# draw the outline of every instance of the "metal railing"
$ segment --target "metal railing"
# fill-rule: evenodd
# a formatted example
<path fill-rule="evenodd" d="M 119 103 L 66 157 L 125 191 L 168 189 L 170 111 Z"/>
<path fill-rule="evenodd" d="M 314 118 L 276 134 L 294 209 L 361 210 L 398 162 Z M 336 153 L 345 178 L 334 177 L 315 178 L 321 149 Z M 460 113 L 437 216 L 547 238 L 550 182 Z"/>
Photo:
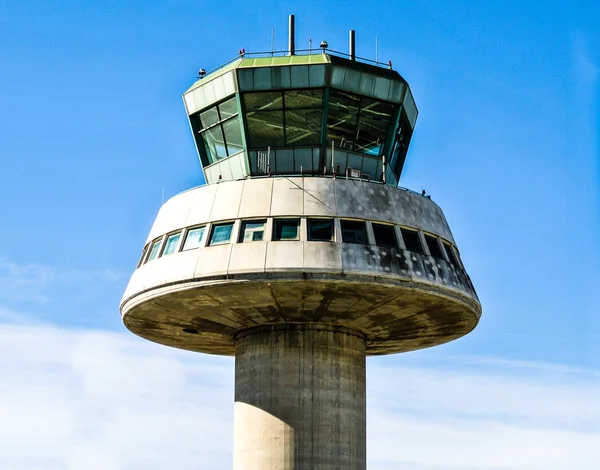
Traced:
<path fill-rule="evenodd" d="M 318 48 L 300 49 L 296 49 L 294 55 L 318 55 L 324 53 L 373 66 L 389 69 L 393 68 L 391 62 L 382 62 L 357 56 L 352 59 L 350 54 L 326 48 L 316 47 Z M 237 60 L 245 58 L 259 58 L 280 57 L 289 56 L 289 51 L 285 50 L 265 52 L 249 52 L 242 49 L 238 55 L 206 73 L 205 72 L 205 77 L 221 69 L 226 67 Z"/>

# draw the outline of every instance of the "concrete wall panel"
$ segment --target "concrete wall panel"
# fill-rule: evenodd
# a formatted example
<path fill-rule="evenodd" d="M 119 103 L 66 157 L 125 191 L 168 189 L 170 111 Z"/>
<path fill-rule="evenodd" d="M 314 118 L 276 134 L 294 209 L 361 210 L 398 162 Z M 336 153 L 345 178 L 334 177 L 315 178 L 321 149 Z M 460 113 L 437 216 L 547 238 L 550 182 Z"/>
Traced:
<path fill-rule="evenodd" d="M 303 215 L 304 211 L 304 196 L 303 187 L 304 183 L 303 178 L 275 178 L 273 181 L 273 188 L 271 206 L 271 216 L 276 216 Z"/>
<path fill-rule="evenodd" d="M 252 180 L 252 184 L 244 184 L 238 216 L 241 218 L 256 217 L 264 217 L 270 214 L 271 203 L 273 183 L 273 178 L 264 178 L 262 179 Z"/>

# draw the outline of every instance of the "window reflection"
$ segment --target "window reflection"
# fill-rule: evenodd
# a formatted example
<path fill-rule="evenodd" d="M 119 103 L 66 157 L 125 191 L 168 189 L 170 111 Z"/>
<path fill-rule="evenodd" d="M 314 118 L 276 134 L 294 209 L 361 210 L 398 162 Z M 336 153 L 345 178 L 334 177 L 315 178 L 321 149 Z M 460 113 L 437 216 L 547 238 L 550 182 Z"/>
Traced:
<path fill-rule="evenodd" d="M 162 256 L 165 256 L 174 253 L 178 245 L 179 240 L 181 235 L 180 231 L 179 233 L 173 234 L 169 236 L 168 236 Z"/>
<path fill-rule="evenodd" d="M 200 247 L 203 236 L 205 230 L 205 226 L 201 227 L 195 228 L 188 230 L 182 250 L 187 250 L 196 248 Z"/>
<path fill-rule="evenodd" d="M 240 242 L 263 241 L 265 228 L 266 220 L 262 220 L 258 221 L 246 221 L 242 223 L 242 227 L 240 233 L 239 240 Z"/>
<path fill-rule="evenodd" d="M 299 219 L 275 219 L 274 222 L 274 228 L 273 239 L 277 241 L 286 240 L 299 240 L 299 227 L 300 223 Z"/>
<path fill-rule="evenodd" d="M 157 239 L 159 240 L 154 241 L 151 247 L 147 262 L 153 260 L 157 258 L 160 250 L 162 239 Z"/>
<path fill-rule="evenodd" d="M 224 224 L 214 225 L 212 231 L 209 243 L 210 247 L 211 246 L 229 243 L 231 236 L 232 231 L 233 223 L 228 223 Z"/>
<path fill-rule="evenodd" d="M 303 145 L 318 145 L 320 140 L 323 100 L 323 90 L 294 90 L 290 91 L 255 93 L 247 93 L 243 96 L 248 128 L 249 148 L 277 147 Z"/>
<path fill-rule="evenodd" d="M 339 148 L 380 156 L 389 129 L 394 108 L 391 103 L 383 102 L 339 91 L 331 91 L 329 101 L 329 113 L 327 117 L 328 137 L 328 143 L 333 142 Z"/>
<path fill-rule="evenodd" d="M 196 125 L 208 160 L 207 164 L 210 164 L 243 150 L 241 131 L 236 98 L 234 97 L 218 105 L 199 113 Z"/>
<path fill-rule="evenodd" d="M 341 220 L 342 240 L 346 243 L 368 244 L 368 239 L 365 222 L 361 221 Z"/>

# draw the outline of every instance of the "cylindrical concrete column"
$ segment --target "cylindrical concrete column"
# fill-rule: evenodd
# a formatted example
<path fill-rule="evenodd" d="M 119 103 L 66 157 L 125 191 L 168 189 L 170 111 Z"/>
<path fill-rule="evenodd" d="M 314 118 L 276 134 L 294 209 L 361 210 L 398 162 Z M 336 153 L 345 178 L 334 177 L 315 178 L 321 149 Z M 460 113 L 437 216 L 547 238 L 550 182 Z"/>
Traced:
<path fill-rule="evenodd" d="M 236 338 L 234 442 L 234 470 L 331 470 L 335 469 L 362 470 L 366 468 L 365 340 L 361 333 L 346 328 L 319 324 L 283 324 L 258 327 L 240 333 Z"/>

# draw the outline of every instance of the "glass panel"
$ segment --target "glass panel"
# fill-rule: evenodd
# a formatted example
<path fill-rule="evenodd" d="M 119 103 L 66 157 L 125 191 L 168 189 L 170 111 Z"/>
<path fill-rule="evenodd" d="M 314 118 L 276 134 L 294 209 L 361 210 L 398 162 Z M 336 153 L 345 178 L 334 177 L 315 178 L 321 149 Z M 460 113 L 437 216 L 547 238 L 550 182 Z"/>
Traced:
<path fill-rule="evenodd" d="M 223 120 L 238 113 L 236 98 L 234 97 L 222 103 L 218 106 L 220 114 L 220 119 Z"/>
<path fill-rule="evenodd" d="M 216 126 L 201 133 L 210 162 L 212 163 L 226 157 L 227 155 L 222 132 L 221 126 Z"/>
<path fill-rule="evenodd" d="M 168 236 L 162 256 L 165 256 L 174 253 L 177 247 L 181 234 L 181 232 L 174 234 Z"/>
<path fill-rule="evenodd" d="M 216 107 L 213 107 L 201 113 L 200 112 L 201 129 L 204 129 L 208 127 L 217 123 L 219 119 Z"/>
<path fill-rule="evenodd" d="M 212 82 L 209 82 L 202 85 L 202 86 L 204 93 L 206 105 L 209 105 L 215 102 L 215 99 L 214 86 Z"/>
<path fill-rule="evenodd" d="M 211 237 L 209 242 L 209 246 L 225 244 L 229 243 L 231 236 L 232 231 L 233 223 L 228 223 L 226 224 L 214 225 L 212 230 Z"/>
<path fill-rule="evenodd" d="M 416 252 L 421 253 L 423 252 L 419 238 L 418 232 L 401 228 L 401 233 L 407 250 Z"/>
<path fill-rule="evenodd" d="M 322 108 L 323 102 L 323 92 L 320 90 L 297 90 L 293 91 L 288 91 L 284 93 L 285 101 L 285 109 Z"/>
<path fill-rule="evenodd" d="M 225 90 L 225 86 L 223 80 L 223 76 L 215 78 L 212 82 L 214 87 L 215 95 L 215 100 L 219 100 L 225 97 L 226 95 Z"/>
<path fill-rule="evenodd" d="M 348 243 L 368 244 L 368 239 L 365 222 L 361 221 L 357 221 L 341 220 L 342 238 L 343 242 Z"/>
<path fill-rule="evenodd" d="M 245 108 L 247 112 L 254 111 L 283 109 L 283 94 L 280 92 L 267 92 L 265 93 L 247 93 L 243 95 Z"/>
<path fill-rule="evenodd" d="M 344 87 L 347 91 L 358 92 L 359 90 L 360 72 L 353 70 L 347 69 L 346 72 L 344 82 Z"/>
<path fill-rule="evenodd" d="M 411 127 L 414 128 L 416 121 L 418 112 L 417 111 L 416 105 L 413 98 L 410 88 L 408 88 L 406 93 L 404 101 L 404 108 L 408 117 Z"/>
<path fill-rule="evenodd" d="M 374 81 L 375 77 L 372 75 L 364 72 L 361 76 L 359 88 L 360 93 L 365 95 L 372 96 L 373 92 Z"/>
<path fill-rule="evenodd" d="M 260 221 L 246 221 L 242 223 L 242 228 L 240 234 L 239 242 L 261 241 L 263 240 L 266 221 L 262 220 Z"/>
<path fill-rule="evenodd" d="M 308 239 L 310 241 L 333 241 L 334 239 L 333 220 L 315 219 L 307 219 Z"/>
<path fill-rule="evenodd" d="M 331 81 L 331 85 L 337 87 L 343 87 L 343 85 L 345 74 L 345 69 L 338 67 L 333 67 Z"/>
<path fill-rule="evenodd" d="M 291 88 L 305 88 L 309 86 L 308 73 L 308 66 L 305 65 L 301 66 L 290 66 L 291 72 Z"/>
<path fill-rule="evenodd" d="M 376 98 L 384 99 L 384 100 L 388 98 L 389 91 L 391 83 L 389 79 L 381 77 L 376 77 L 375 83 L 374 94 Z"/>
<path fill-rule="evenodd" d="M 334 141 L 337 147 L 352 150 L 356 136 L 356 129 L 358 116 L 359 98 L 345 93 L 335 92 L 331 92 L 329 102 L 329 112 L 327 120 L 328 130 L 328 142 Z"/>
<path fill-rule="evenodd" d="M 253 82 L 253 69 L 249 68 L 250 69 L 238 69 L 238 83 L 241 91 L 250 90 L 254 89 Z"/>
<path fill-rule="evenodd" d="M 154 242 L 153 242 L 148 259 L 147 261 L 151 261 L 155 259 L 158 256 L 162 240 L 160 239 Z"/>
<path fill-rule="evenodd" d="M 425 234 L 425 239 L 431 255 L 436 258 L 443 259 L 443 257 L 437 238 L 427 234 Z"/>
<path fill-rule="evenodd" d="M 293 149 L 279 149 L 275 151 L 275 170 L 279 173 L 288 173 L 292 172 L 294 168 L 293 157 Z"/>
<path fill-rule="evenodd" d="M 309 81 L 311 87 L 321 87 L 325 86 L 325 65 L 310 65 L 309 68 Z"/>
<path fill-rule="evenodd" d="M 148 248 L 148 246 L 144 247 L 143 251 L 137 266 L 138 268 L 143 264 L 145 256 L 146 256 Z"/>
<path fill-rule="evenodd" d="M 186 250 L 200 247 L 204 231 L 205 231 L 205 226 L 197 228 L 188 230 L 182 250 Z"/>
<path fill-rule="evenodd" d="M 443 244 L 445 250 L 449 260 L 450 260 L 450 263 L 456 267 L 460 267 L 456 256 L 452 247 L 449 243 L 444 241 Z"/>
<path fill-rule="evenodd" d="M 225 94 L 227 95 L 232 94 L 235 92 L 235 88 L 234 75 L 233 76 L 234 71 L 231 71 L 222 76 L 225 89 Z"/>
<path fill-rule="evenodd" d="M 394 227 L 389 225 L 379 224 L 373 223 L 372 225 L 375 237 L 376 244 L 379 246 L 384 246 L 397 248 L 397 242 Z"/>
<path fill-rule="evenodd" d="M 290 88 L 290 67 L 272 67 L 272 72 L 273 88 Z"/>
<path fill-rule="evenodd" d="M 299 219 L 287 219 L 281 220 L 274 220 L 274 240 L 299 240 Z"/>
<path fill-rule="evenodd" d="M 289 110 L 285 112 L 285 123 L 286 141 L 287 145 L 308 145 L 319 144 L 322 119 L 322 111 L 320 110 Z"/>
<path fill-rule="evenodd" d="M 257 90 L 264 90 L 272 88 L 271 83 L 271 68 L 263 67 L 265 68 L 258 68 L 254 69 L 254 88 Z"/>
<path fill-rule="evenodd" d="M 240 126 L 239 119 L 240 118 L 236 117 L 223 122 L 222 126 L 227 146 L 227 151 L 228 155 L 232 155 L 242 150 L 243 150 L 242 136 Z"/>
<path fill-rule="evenodd" d="M 261 112 L 247 113 L 247 122 L 249 138 L 249 145 L 254 148 L 258 147 L 279 146 L 284 146 L 283 111 L 265 111 Z"/>

